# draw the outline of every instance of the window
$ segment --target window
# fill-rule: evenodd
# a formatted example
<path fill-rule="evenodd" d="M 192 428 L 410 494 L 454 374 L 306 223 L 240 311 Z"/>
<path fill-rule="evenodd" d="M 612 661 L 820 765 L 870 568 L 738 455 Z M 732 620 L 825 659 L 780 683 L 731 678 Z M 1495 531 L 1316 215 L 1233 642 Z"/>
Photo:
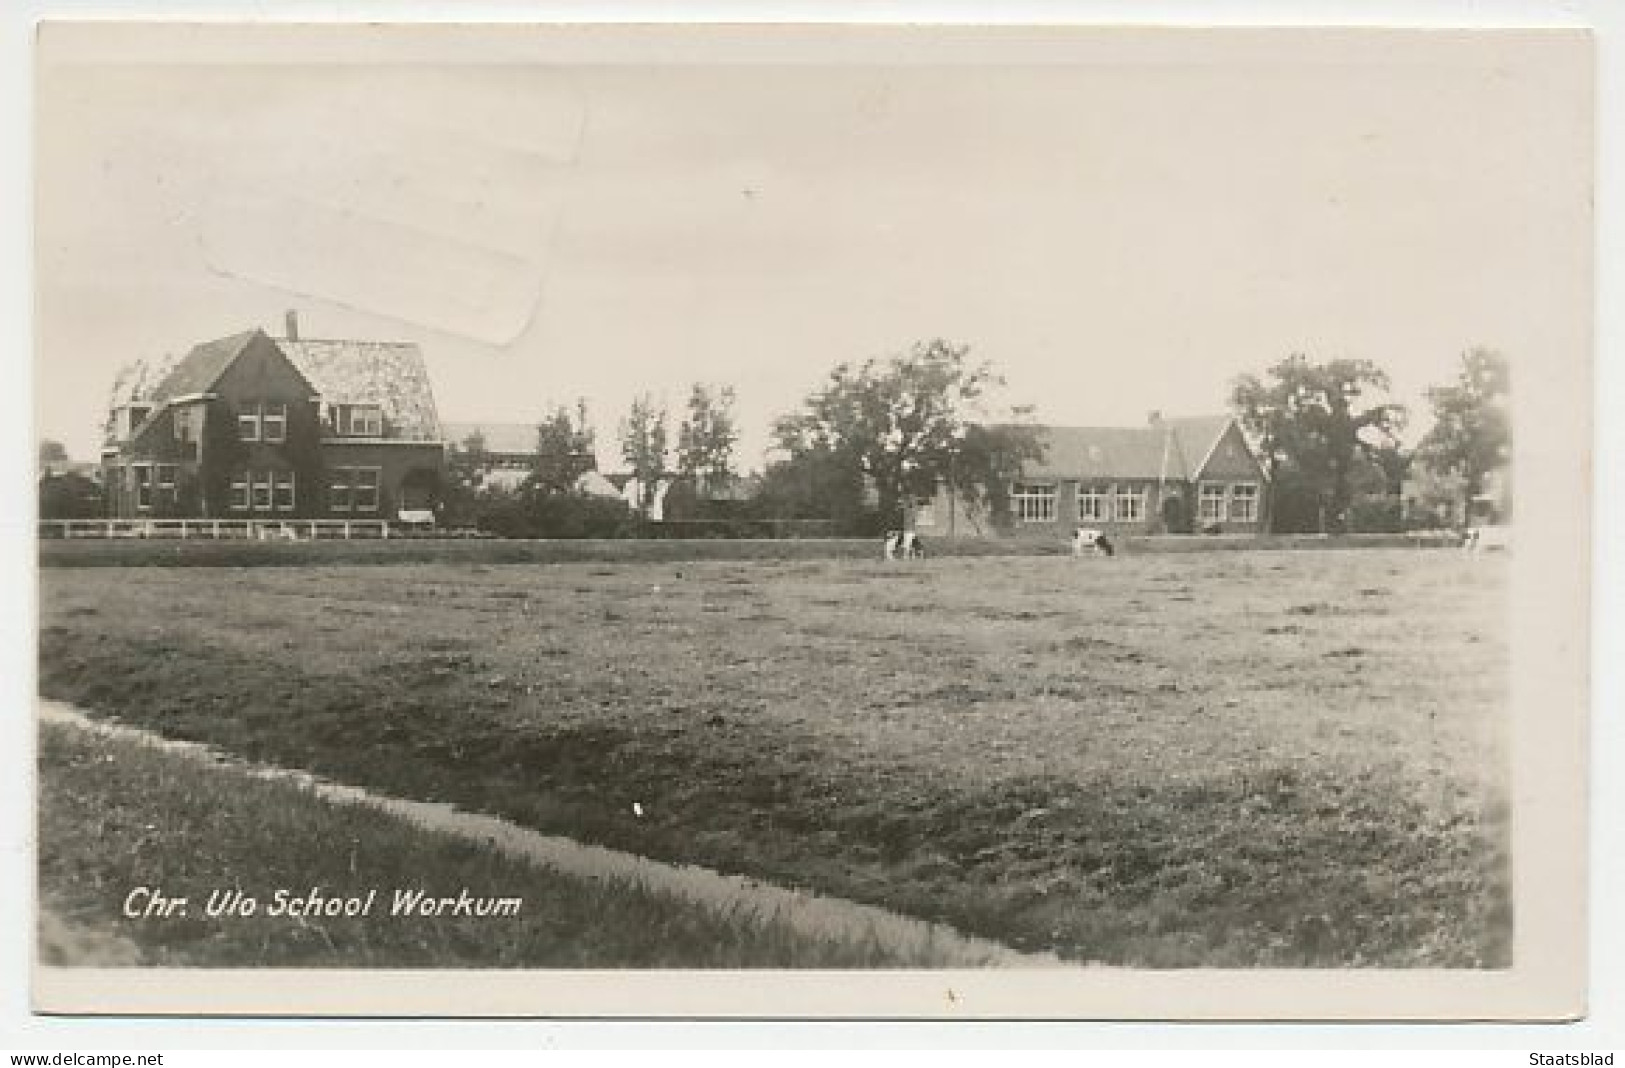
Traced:
<path fill-rule="evenodd" d="M 354 510 L 358 512 L 377 511 L 379 506 L 379 482 L 380 470 L 376 468 L 354 468 L 352 481 Z"/>
<path fill-rule="evenodd" d="M 1231 521 L 1250 523 L 1256 522 L 1258 518 L 1258 485 L 1253 483 L 1239 483 L 1232 485 L 1229 512 Z"/>
<path fill-rule="evenodd" d="M 131 404 L 120 410 L 118 422 L 118 436 L 122 439 L 126 439 L 132 436 L 134 432 L 146 418 L 151 409 L 148 405 Z"/>
<path fill-rule="evenodd" d="M 1055 518 L 1055 487 L 1051 485 L 1017 484 L 1012 495 L 1012 508 L 1018 522 L 1053 522 Z"/>
<path fill-rule="evenodd" d="M 1200 489 L 1198 517 L 1203 524 L 1210 524 L 1222 521 L 1224 517 L 1224 509 L 1226 494 L 1223 484 L 1203 484 Z"/>
<path fill-rule="evenodd" d="M 380 468 L 342 467 L 333 469 L 329 485 L 329 509 L 335 512 L 376 512 L 379 507 Z"/>
<path fill-rule="evenodd" d="M 334 468 L 331 474 L 329 488 L 329 509 L 335 512 L 347 512 L 351 510 L 351 494 L 349 478 L 351 469 L 345 468 Z"/>
<path fill-rule="evenodd" d="M 261 406 L 263 440 L 270 443 L 283 443 L 286 439 L 287 407 L 285 403 L 268 403 Z"/>
<path fill-rule="evenodd" d="M 354 405 L 340 409 L 340 433 L 350 436 L 375 437 L 382 437 L 382 417 L 381 408 L 376 405 Z"/>
<path fill-rule="evenodd" d="M 198 459 L 203 427 L 204 409 L 200 407 L 180 407 L 173 412 L 172 425 L 174 437 L 179 446 L 177 455 L 187 459 Z"/>
<path fill-rule="evenodd" d="M 273 502 L 276 511 L 294 511 L 296 501 L 295 486 L 295 474 L 291 471 L 284 472 L 272 472 Z"/>
<path fill-rule="evenodd" d="M 141 464 L 131 466 L 134 488 L 136 508 L 142 510 L 150 510 L 153 503 L 153 471 L 151 465 Z"/>
<path fill-rule="evenodd" d="M 936 523 L 934 501 L 930 499 L 916 501 L 914 516 L 914 526 L 919 527 L 934 527 Z"/>
<path fill-rule="evenodd" d="M 1116 519 L 1120 522 L 1144 522 L 1144 492 L 1131 487 L 1119 487 L 1116 496 Z"/>
<path fill-rule="evenodd" d="M 252 480 L 252 506 L 254 511 L 270 511 L 272 507 L 272 493 L 271 472 L 267 471 L 251 472 Z"/>
<path fill-rule="evenodd" d="M 239 440 L 249 442 L 284 443 L 286 439 L 288 405 L 284 402 L 246 402 L 240 407 L 238 417 Z"/>
<path fill-rule="evenodd" d="M 157 500 L 162 504 L 173 506 L 176 502 L 176 466 L 171 464 L 163 464 L 155 466 L 156 480 Z"/>
<path fill-rule="evenodd" d="M 292 511 L 296 503 L 294 471 L 267 470 L 234 471 L 231 478 L 230 508 L 234 511 L 253 511 L 257 512 Z"/>
<path fill-rule="evenodd" d="M 1106 490 L 1098 486 L 1080 486 L 1078 499 L 1080 521 L 1106 522 L 1109 518 L 1109 496 Z"/>

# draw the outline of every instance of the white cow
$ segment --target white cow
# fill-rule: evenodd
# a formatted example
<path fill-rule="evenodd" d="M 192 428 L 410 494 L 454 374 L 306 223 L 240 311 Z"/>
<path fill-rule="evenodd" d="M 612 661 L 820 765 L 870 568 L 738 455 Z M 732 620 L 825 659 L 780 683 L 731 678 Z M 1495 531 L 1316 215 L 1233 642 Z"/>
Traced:
<path fill-rule="evenodd" d="M 1104 531 L 1091 528 L 1077 528 L 1074 532 L 1071 545 L 1073 557 L 1082 556 L 1086 552 L 1096 555 L 1103 554 L 1109 557 L 1114 555 L 1115 547 Z"/>
<path fill-rule="evenodd" d="M 884 540 L 884 556 L 885 560 L 923 558 L 925 554 L 923 543 L 916 532 L 912 531 L 891 530 L 886 532 Z"/>

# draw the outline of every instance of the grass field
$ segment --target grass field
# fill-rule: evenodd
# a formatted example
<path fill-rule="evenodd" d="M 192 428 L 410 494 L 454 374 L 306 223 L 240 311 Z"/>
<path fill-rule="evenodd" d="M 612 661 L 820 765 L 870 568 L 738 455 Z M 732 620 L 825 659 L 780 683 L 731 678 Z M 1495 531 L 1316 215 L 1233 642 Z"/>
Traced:
<path fill-rule="evenodd" d="M 430 831 L 358 803 L 334 804 L 300 783 L 252 777 L 247 771 L 56 723 L 42 723 L 40 761 L 42 960 L 51 964 L 104 966 L 495 967 L 929 967 L 986 965 L 987 956 L 956 945 L 887 939 L 885 931 L 833 929 L 809 932 L 773 914 L 676 898 L 635 879 L 572 876 L 509 858 L 486 844 Z M 493 903 L 492 915 L 431 915 L 399 910 L 397 900 L 456 899 L 461 891 Z M 188 901 L 184 914 L 133 918 L 122 914 L 129 894 L 140 886 Z M 293 915 L 277 898 L 304 904 L 313 888 L 326 900 L 366 903 L 365 916 Z M 209 915 L 210 900 L 239 903 Z M 246 913 L 233 893 L 252 898 L 256 907 Z M 138 913 L 152 899 L 142 896 L 132 906 Z"/>
<path fill-rule="evenodd" d="M 1504 560 L 1402 550 L 1125 556 L 1105 559 L 981 558 L 898 564 L 848 560 L 569 563 L 544 566 L 440 564 L 251 569 L 47 569 L 41 572 L 41 691 L 138 724 L 400 795 L 448 801 L 655 857 L 694 862 L 883 905 L 1031 949 L 1053 949 L 1071 958 L 1134 965 L 1504 965 L 1510 956 Z"/>
<path fill-rule="evenodd" d="M 879 537 L 783 539 L 522 539 L 420 537 L 289 542 L 229 539 L 155 537 L 151 538 L 44 538 L 38 542 L 39 562 L 45 567 L 178 566 L 182 567 L 285 566 L 298 567 L 349 564 L 543 565 L 564 563 L 724 561 L 871 560 L 880 553 Z M 1129 555 L 1277 549 L 1305 550 L 1438 547 L 1460 543 L 1446 532 L 1418 532 L 1410 534 L 1285 535 L 1141 536 L 1122 539 L 1118 548 Z M 964 557 L 1065 555 L 1069 548 L 1061 538 L 1028 539 L 926 538 L 930 556 Z"/>

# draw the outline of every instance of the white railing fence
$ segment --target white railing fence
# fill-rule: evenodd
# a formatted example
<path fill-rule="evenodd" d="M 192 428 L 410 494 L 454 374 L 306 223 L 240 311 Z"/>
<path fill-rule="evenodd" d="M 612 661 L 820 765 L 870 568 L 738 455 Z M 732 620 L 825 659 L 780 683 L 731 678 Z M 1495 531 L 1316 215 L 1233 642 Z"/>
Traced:
<path fill-rule="evenodd" d="M 374 519 L 253 520 L 237 519 L 78 519 L 74 520 L 44 520 L 39 522 L 39 537 L 48 539 L 162 538 L 285 541 L 352 539 L 384 539 L 425 532 L 421 525 L 393 524 L 388 520 Z"/>

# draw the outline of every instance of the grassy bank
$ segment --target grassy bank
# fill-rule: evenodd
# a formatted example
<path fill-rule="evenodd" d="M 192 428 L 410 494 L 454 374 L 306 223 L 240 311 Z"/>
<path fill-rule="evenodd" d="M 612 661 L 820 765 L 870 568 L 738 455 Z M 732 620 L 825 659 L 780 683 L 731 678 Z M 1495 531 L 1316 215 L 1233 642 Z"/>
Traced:
<path fill-rule="evenodd" d="M 56 964 L 105 966 L 492 967 L 931 967 L 980 961 L 950 946 L 905 951 L 872 937 L 811 937 L 783 922 L 673 899 L 631 882 L 570 877 L 506 858 L 481 845 L 433 833 L 363 806 L 322 800 L 306 788 L 56 724 L 43 724 L 40 754 L 40 869 L 43 961 Z M 314 888 L 322 901 L 351 900 L 369 906 L 367 915 L 273 915 L 279 899 L 306 905 Z M 424 915 L 424 899 L 457 901 L 463 895 L 494 904 L 488 916 Z M 165 915 L 140 888 L 156 889 L 166 900 L 185 899 L 184 914 Z M 207 915 L 210 898 L 232 907 Z M 252 915 L 241 914 L 244 896 L 256 902 Z M 126 903 L 138 913 L 153 908 L 152 916 L 127 917 Z M 401 901 L 418 906 L 396 914 Z"/>
<path fill-rule="evenodd" d="M 442 565 L 223 570 L 52 570 L 41 573 L 43 692 L 162 730 L 404 796 L 447 800 L 649 856 L 707 864 L 875 903 L 1029 948 L 1131 965 L 1492 965 L 1506 962 L 1510 930 L 1506 847 L 1504 561 L 1404 551 L 1123 556 L 1113 561 L 1007 558 L 900 565 L 847 561 L 568 564 L 549 568 Z"/>

